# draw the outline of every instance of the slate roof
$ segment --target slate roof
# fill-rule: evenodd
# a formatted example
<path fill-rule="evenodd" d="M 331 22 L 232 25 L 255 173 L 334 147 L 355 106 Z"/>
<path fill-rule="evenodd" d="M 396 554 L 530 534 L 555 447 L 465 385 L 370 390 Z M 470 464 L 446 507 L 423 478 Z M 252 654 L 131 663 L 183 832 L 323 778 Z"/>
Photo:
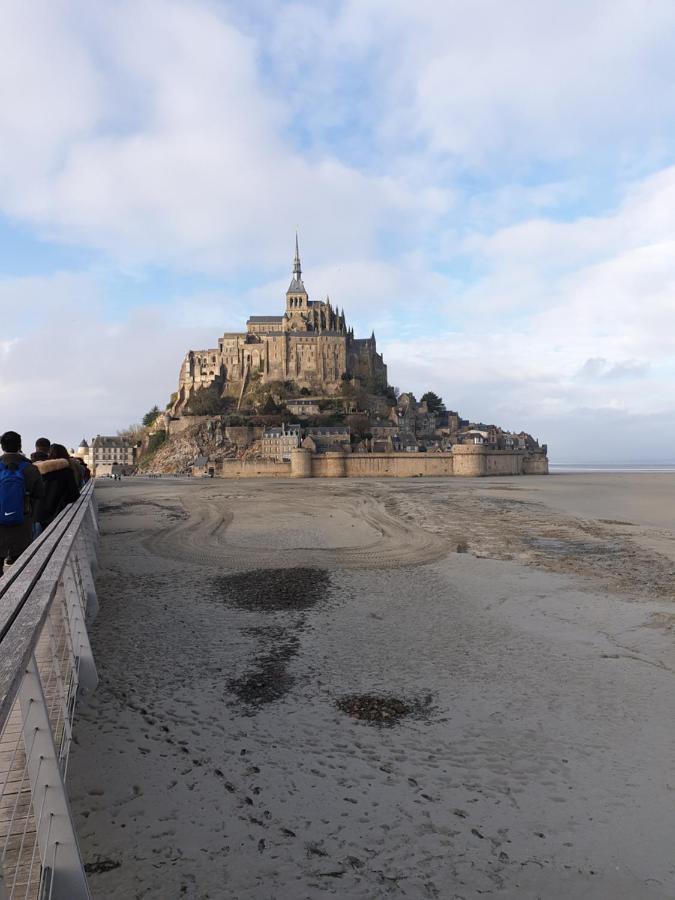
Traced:
<path fill-rule="evenodd" d="M 107 448 L 122 448 L 127 449 L 131 447 L 131 445 L 126 439 L 115 436 L 105 436 L 97 435 L 92 442 L 92 447 L 98 448 L 102 447 Z"/>
<path fill-rule="evenodd" d="M 307 293 L 303 282 L 301 278 L 292 277 L 293 278 L 286 293 Z"/>

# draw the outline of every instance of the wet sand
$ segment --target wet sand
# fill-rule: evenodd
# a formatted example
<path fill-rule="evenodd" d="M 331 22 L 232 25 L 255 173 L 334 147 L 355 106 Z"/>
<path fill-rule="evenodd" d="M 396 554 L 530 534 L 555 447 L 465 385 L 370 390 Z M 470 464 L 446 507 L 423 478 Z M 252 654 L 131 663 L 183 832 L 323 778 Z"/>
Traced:
<path fill-rule="evenodd" d="M 102 684 L 80 707 L 69 773 L 72 801 L 94 898 L 232 898 L 269 900 L 407 898 L 675 898 L 675 694 L 673 681 L 675 617 L 675 475 L 574 474 L 544 478 L 269 481 L 132 480 L 99 484 L 102 540 L 98 583 L 101 611 L 91 634 Z"/>

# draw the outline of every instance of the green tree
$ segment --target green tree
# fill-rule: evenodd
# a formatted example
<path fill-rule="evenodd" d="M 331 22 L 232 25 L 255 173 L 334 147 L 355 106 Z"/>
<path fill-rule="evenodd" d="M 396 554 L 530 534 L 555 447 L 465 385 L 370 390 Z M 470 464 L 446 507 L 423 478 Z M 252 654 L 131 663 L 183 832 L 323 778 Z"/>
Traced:
<path fill-rule="evenodd" d="M 142 424 L 147 427 L 151 425 L 155 420 L 160 413 L 158 406 L 154 405 L 144 416 L 142 420 Z"/>
<path fill-rule="evenodd" d="M 445 411 L 445 405 L 441 397 L 436 394 L 432 391 L 427 391 L 421 398 L 421 402 L 426 402 L 429 412 L 436 413 Z"/>
<path fill-rule="evenodd" d="M 150 436 L 148 443 L 148 453 L 154 453 L 160 446 L 166 442 L 168 436 L 166 430 L 159 430 Z"/>

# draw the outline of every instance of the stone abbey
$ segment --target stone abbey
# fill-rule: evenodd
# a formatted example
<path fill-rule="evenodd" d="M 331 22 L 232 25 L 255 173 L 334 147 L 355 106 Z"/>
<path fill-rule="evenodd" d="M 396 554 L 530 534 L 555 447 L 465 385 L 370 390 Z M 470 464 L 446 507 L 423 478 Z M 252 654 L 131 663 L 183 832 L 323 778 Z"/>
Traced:
<path fill-rule="evenodd" d="M 377 352 L 374 332 L 366 339 L 355 338 L 353 329 L 347 326 L 344 312 L 333 307 L 328 297 L 323 301 L 310 300 L 304 285 L 296 234 L 292 279 L 286 294 L 286 307 L 283 315 L 252 316 L 248 319 L 246 333 L 226 333 L 219 339 L 217 349 L 189 350 L 182 364 L 177 395 L 172 408 L 172 413 L 180 413 L 194 393 L 203 388 L 213 388 L 222 396 L 241 396 L 249 379 L 256 378 L 263 382 L 292 381 L 300 388 L 306 388 L 313 393 L 324 395 L 337 393 L 343 380 L 354 378 L 373 379 L 386 386 L 387 371 L 381 354 Z"/>

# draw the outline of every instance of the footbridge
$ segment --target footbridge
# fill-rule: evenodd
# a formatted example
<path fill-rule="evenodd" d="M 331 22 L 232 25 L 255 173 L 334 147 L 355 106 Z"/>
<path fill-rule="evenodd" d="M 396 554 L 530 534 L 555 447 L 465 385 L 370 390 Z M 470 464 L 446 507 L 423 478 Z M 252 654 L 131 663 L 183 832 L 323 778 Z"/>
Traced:
<path fill-rule="evenodd" d="M 98 680 L 86 628 L 98 612 L 94 580 L 98 531 L 93 483 L 89 483 L 75 503 L 66 508 L 0 580 L 0 900 L 83 900 L 90 897 L 65 785 L 78 692 L 94 690 Z"/>

